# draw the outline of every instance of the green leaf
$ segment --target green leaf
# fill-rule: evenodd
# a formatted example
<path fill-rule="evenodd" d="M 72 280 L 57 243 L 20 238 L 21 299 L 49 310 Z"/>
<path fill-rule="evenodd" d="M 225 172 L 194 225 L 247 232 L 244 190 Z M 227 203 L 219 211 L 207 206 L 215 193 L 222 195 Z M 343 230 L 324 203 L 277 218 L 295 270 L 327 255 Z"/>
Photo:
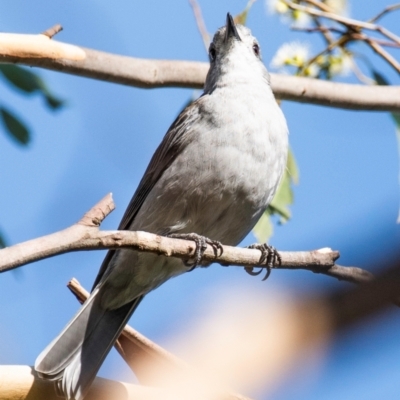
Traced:
<path fill-rule="evenodd" d="M 262 243 L 266 243 L 268 240 L 272 235 L 273 231 L 273 225 L 271 221 L 271 216 L 270 211 L 268 208 L 262 215 L 255 227 L 253 229 L 253 233 L 256 238 L 257 242 Z"/>
<path fill-rule="evenodd" d="M 373 76 L 375 80 L 378 85 L 390 85 L 390 84 L 386 78 L 379 72 L 375 70 L 371 70 Z"/>
<path fill-rule="evenodd" d="M 299 172 L 295 158 L 291 149 L 289 148 L 288 152 L 287 165 L 287 169 L 292 181 L 294 184 L 298 184 L 299 180 Z"/>
<path fill-rule="evenodd" d="M 2 120 L 7 132 L 11 135 L 12 138 L 16 140 L 19 144 L 26 145 L 30 142 L 30 134 L 28 129 L 23 122 L 14 115 L 9 111 L 3 107 L 0 107 L 0 113 Z"/>
<path fill-rule="evenodd" d="M 39 90 L 38 81 L 38 76 L 30 71 L 24 68 L 20 67 L 16 65 L 6 64 L 0 64 L 0 71 L 9 83 L 15 87 L 27 93 L 32 93 L 35 91 Z"/>
<path fill-rule="evenodd" d="M 283 177 L 281 182 L 274 197 L 269 206 L 270 211 L 271 215 L 276 214 L 280 216 L 279 223 L 285 223 L 291 216 L 288 206 L 293 203 L 293 193 L 291 187 L 291 180 L 289 174 L 286 169 Z"/>
<path fill-rule="evenodd" d="M 249 0 L 244 10 L 240 13 L 234 17 L 234 22 L 237 24 L 245 25 L 247 21 L 248 14 L 252 6 L 256 0 Z"/>
<path fill-rule="evenodd" d="M 291 150 L 289 149 L 288 153 L 287 164 L 282 180 L 272 201 L 254 228 L 253 233 L 258 241 L 262 243 L 266 242 L 272 235 L 273 231 L 273 225 L 271 219 L 274 215 L 279 217 L 278 223 L 281 224 L 286 223 L 291 217 L 291 213 L 289 207 L 294 201 L 294 196 L 292 188 L 292 184 L 297 184 L 299 180 L 299 171 L 295 159 Z"/>
<path fill-rule="evenodd" d="M 31 94 L 35 92 L 39 92 L 43 96 L 47 106 L 53 109 L 58 109 L 64 105 L 64 101 L 58 98 L 53 94 L 51 92 L 41 77 L 29 70 L 16 65 L 8 64 L 0 64 L 0 71 L 8 83 L 9 83 L 14 87 L 28 94 Z"/>
<path fill-rule="evenodd" d="M 65 101 L 53 96 L 52 94 L 48 93 L 46 94 L 45 95 L 45 100 L 48 107 L 54 110 L 61 108 L 65 105 Z"/>

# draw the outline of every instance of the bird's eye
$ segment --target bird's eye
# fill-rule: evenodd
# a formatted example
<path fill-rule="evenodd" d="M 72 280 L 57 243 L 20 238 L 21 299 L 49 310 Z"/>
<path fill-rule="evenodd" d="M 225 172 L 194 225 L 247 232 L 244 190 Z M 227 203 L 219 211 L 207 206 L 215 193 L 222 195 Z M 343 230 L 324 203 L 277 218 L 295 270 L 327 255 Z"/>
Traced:
<path fill-rule="evenodd" d="M 255 55 L 258 57 L 260 56 L 260 48 L 258 44 L 256 42 L 253 46 L 253 50 Z"/>
<path fill-rule="evenodd" d="M 209 57 L 211 62 L 213 62 L 215 60 L 216 56 L 216 51 L 215 47 L 213 43 L 211 43 L 209 49 Z"/>

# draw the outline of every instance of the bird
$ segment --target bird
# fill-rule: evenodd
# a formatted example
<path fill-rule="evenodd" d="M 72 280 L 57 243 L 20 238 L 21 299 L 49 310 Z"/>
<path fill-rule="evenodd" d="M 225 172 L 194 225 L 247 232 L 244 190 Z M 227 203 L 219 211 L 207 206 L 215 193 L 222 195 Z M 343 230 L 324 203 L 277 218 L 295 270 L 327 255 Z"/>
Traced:
<path fill-rule="evenodd" d="M 185 263 L 180 259 L 128 249 L 110 250 L 105 257 L 93 286 L 90 296 L 77 313 L 62 331 L 38 356 L 35 363 L 35 371 L 40 378 L 55 381 L 58 390 L 67 400 L 80 400 L 84 398 L 102 363 L 125 325 L 145 295 L 165 282 L 198 266 L 206 242 L 218 250 L 220 243 L 237 246 L 255 225 L 273 198 L 286 168 L 288 145 L 288 127 L 283 113 L 272 92 L 269 74 L 261 59 L 260 45 L 247 27 L 236 23 L 228 12 L 225 25 L 217 30 L 209 47 L 210 68 L 206 77 L 203 94 L 184 109 L 173 122 L 154 154 L 123 216 L 119 230 L 146 231 L 160 235 L 193 239 L 196 243 L 196 255 L 194 260 Z"/>

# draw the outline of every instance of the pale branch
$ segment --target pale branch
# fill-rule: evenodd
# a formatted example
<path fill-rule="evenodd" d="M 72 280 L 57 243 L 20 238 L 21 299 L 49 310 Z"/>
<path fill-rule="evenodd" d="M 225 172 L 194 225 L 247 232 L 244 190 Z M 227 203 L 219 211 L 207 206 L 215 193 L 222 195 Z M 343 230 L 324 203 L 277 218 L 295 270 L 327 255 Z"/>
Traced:
<path fill-rule="evenodd" d="M 0 399 L 15 400 L 60 400 L 60 396 L 57 392 L 53 381 L 46 381 L 42 380 L 37 377 L 33 368 L 29 366 L 17 365 L 2 365 L 0 368 Z M 96 377 L 90 388 L 85 400 L 107 400 L 111 399 L 126 400 L 160 400 L 164 398 L 172 398 L 170 393 L 165 389 L 153 388 L 105 379 Z"/>
<path fill-rule="evenodd" d="M 330 13 L 332 12 L 333 13 L 334 11 L 330 6 L 318 0 L 303 0 L 304 2 L 314 6 L 323 11 Z"/>
<path fill-rule="evenodd" d="M 125 361 L 132 370 L 142 385 L 155 387 L 163 385 L 157 377 L 161 376 L 166 372 L 182 375 L 182 379 L 187 378 L 189 373 L 193 376 L 199 376 L 198 370 L 196 371 L 184 361 L 155 343 L 128 325 L 126 325 L 122 331 L 117 341 L 114 346 Z M 89 294 L 74 277 L 67 285 L 70 290 L 75 296 L 81 304 L 88 298 Z M 249 400 L 248 398 L 240 394 L 228 392 L 224 394 L 224 399 L 237 400 Z"/>
<path fill-rule="evenodd" d="M 374 51 L 376 53 L 382 57 L 385 60 L 400 74 L 400 63 L 386 51 L 375 41 L 368 39 L 364 40 Z"/>
<path fill-rule="evenodd" d="M 353 32 L 351 34 L 341 29 L 331 26 L 325 26 L 320 23 L 318 19 L 315 18 L 314 22 L 318 25 L 314 27 L 291 26 L 291 30 L 295 31 L 299 31 L 307 33 L 314 33 L 316 32 L 324 34 L 331 33 L 336 33 L 341 35 L 345 35 L 349 36 L 353 40 L 363 41 L 370 40 L 379 44 L 382 46 L 396 48 L 400 48 L 400 45 L 395 42 L 377 38 L 378 37 L 369 37 L 366 35 L 361 33 Z M 334 39 L 333 37 L 328 40 L 327 41 L 329 45 Z"/>
<path fill-rule="evenodd" d="M 145 88 L 170 87 L 202 88 L 208 69 L 208 63 L 170 60 L 151 60 L 123 56 L 87 49 L 53 40 L 44 35 L 27 35 L 0 33 L 0 62 L 23 64 L 126 85 Z M 281 99 L 348 109 L 400 112 L 400 86 L 367 86 L 351 84 L 337 83 L 314 79 L 277 74 L 271 74 L 271 86 L 277 98 Z"/>
<path fill-rule="evenodd" d="M 58 232 L 9 247 L 0 250 L 0 272 L 4 272 L 33 262 L 68 252 L 90 250 L 129 248 L 143 252 L 149 252 L 169 257 L 174 257 L 186 260 L 192 258 L 195 252 L 195 243 L 192 241 L 165 237 L 146 232 L 136 231 L 100 231 L 99 226 L 104 218 L 114 209 L 114 205 L 111 194 L 109 194 L 84 215 L 80 221 L 66 229 Z M 327 275 L 342 280 L 361 283 L 372 279 L 372 275 L 362 269 L 356 268 L 349 269 L 335 265 L 335 261 L 339 256 L 339 252 L 325 248 L 320 250 L 296 252 L 280 252 L 281 262 L 272 267 L 278 269 L 302 269 Z M 216 255 L 212 247 L 208 246 L 203 257 L 204 266 L 216 261 L 225 266 L 242 266 L 268 268 L 265 264 L 261 265 L 259 262 L 261 254 L 260 250 L 228 246 L 224 246 L 222 255 Z"/>
<path fill-rule="evenodd" d="M 202 14 L 200 7 L 197 1 L 198 0 L 189 0 L 189 3 L 192 8 L 192 9 L 198 30 L 202 38 L 203 42 L 206 52 L 208 52 L 208 50 L 210 43 L 210 36 L 207 30 Z"/>

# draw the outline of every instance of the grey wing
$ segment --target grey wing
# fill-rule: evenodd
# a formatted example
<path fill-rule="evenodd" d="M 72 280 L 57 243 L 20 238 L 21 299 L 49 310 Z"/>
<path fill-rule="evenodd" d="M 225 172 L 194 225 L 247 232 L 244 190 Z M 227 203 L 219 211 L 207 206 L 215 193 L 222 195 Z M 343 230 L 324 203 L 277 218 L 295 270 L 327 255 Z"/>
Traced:
<path fill-rule="evenodd" d="M 123 216 L 118 228 L 120 230 L 125 230 L 129 228 L 148 195 L 162 175 L 165 170 L 167 170 L 174 160 L 192 140 L 193 136 L 184 134 L 191 126 L 193 122 L 198 120 L 199 115 L 199 106 L 203 98 L 201 97 L 183 110 L 172 124 L 154 154 Z M 110 250 L 104 259 L 94 283 L 92 290 L 96 287 L 107 269 L 109 263 L 116 250 Z"/>

